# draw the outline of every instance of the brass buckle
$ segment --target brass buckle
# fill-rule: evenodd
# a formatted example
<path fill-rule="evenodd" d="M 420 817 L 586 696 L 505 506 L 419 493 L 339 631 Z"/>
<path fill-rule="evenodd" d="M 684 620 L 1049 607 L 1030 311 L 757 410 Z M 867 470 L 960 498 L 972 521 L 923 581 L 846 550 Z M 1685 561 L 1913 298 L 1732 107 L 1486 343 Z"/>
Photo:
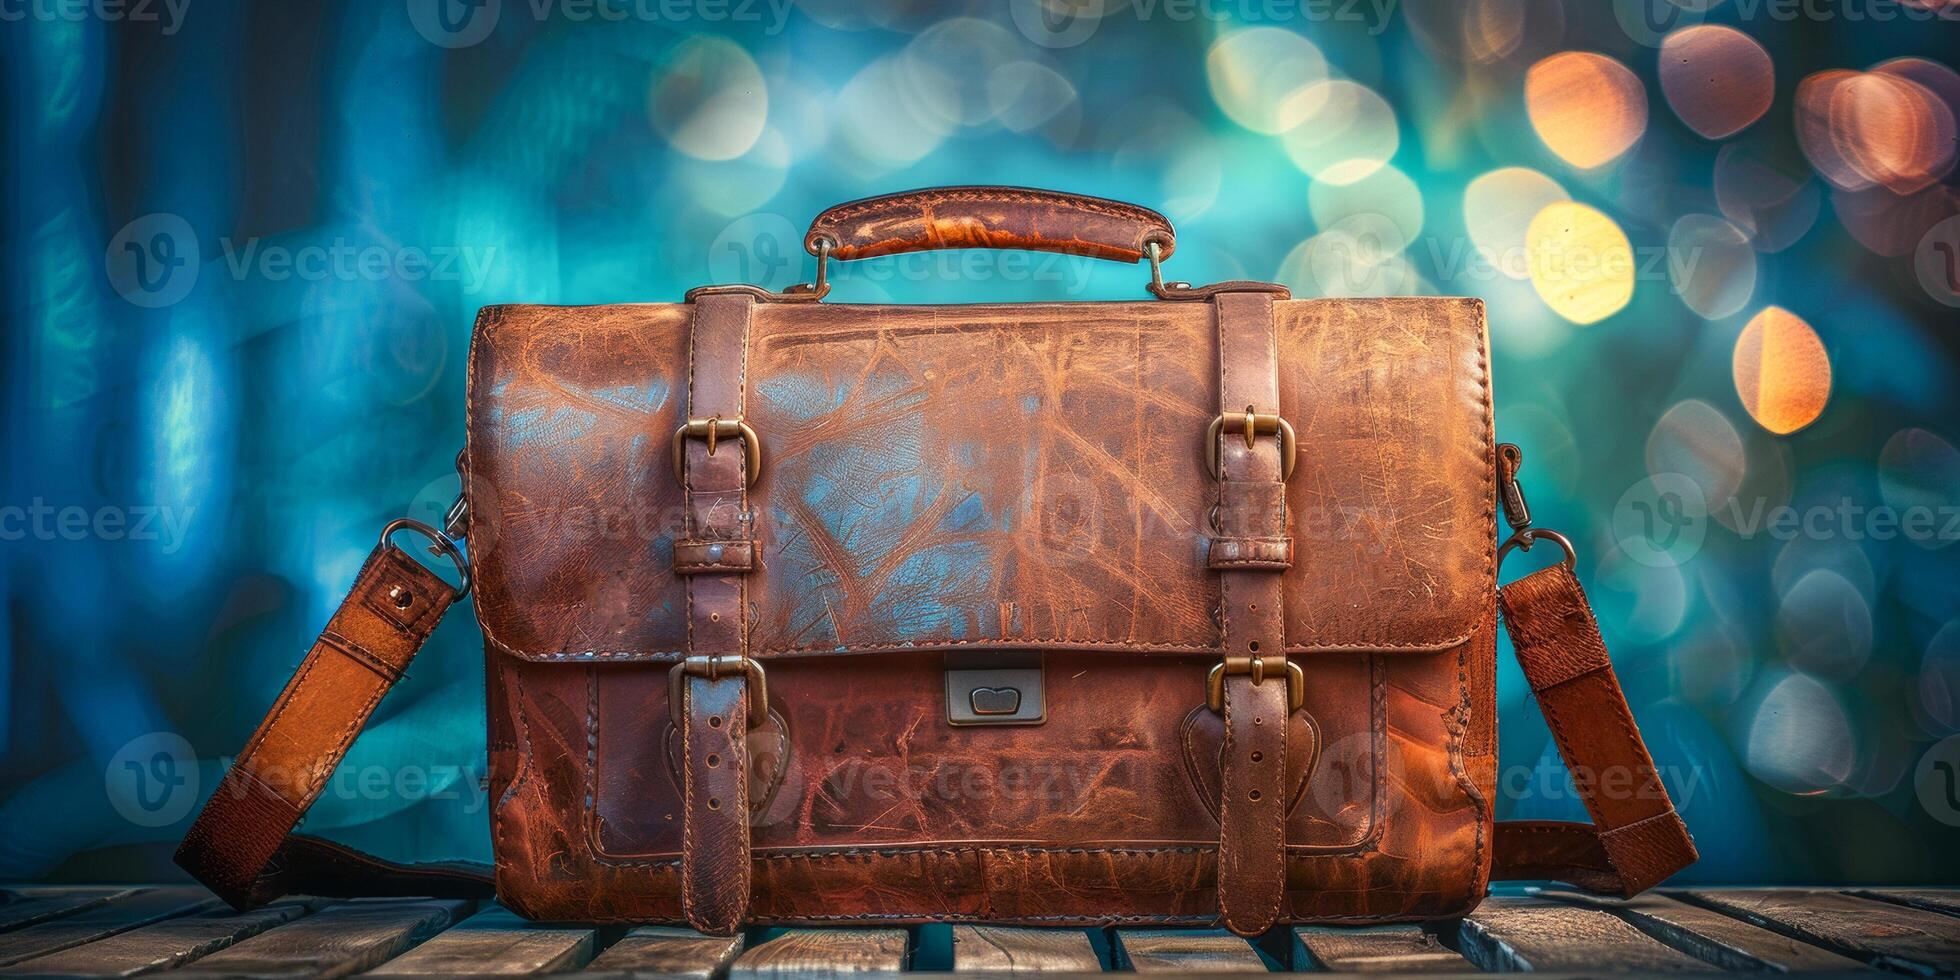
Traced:
<path fill-rule="evenodd" d="M 715 455 L 720 439 L 739 438 L 744 446 L 746 469 L 746 485 L 753 486 L 759 476 L 762 460 L 761 440 L 755 430 L 742 418 L 725 419 L 718 416 L 711 416 L 704 419 L 689 419 L 676 430 L 672 440 L 672 464 L 676 481 L 685 484 L 685 443 L 690 438 L 704 438 L 709 456 Z"/>
<path fill-rule="evenodd" d="M 1207 679 L 1207 706 L 1215 713 L 1222 713 L 1224 704 L 1225 676 L 1239 674 L 1249 675 L 1256 686 L 1266 680 L 1266 666 L 1263 658 L 1247 656 L 1229 656 L 1210 670 Z M 1298 711 L 1303 707 L 1305 690 L 1303 670 L 1297 662 L 1288 659 L 1285 664 L 1289 711 Z"/>
<path fill-rule="evenodd" d="M 1222 479 L 1222 439 L 1227 434 L 1242 434 L 1248 450 L 1255 446 L 1257 437 L 1261 435 L 1278 435 L 1282 464 L 1282 481 L 1289 480 L 1297 461 L 1297 441 L 1294 429 L 1286 420 L 1277 414 L 1257 412 L 1249 405 L 1242 414 L 1221 414 L 1211 422 L 1206 437 L 1207 466 L 1213 480 Z"/>
<path fill-rule="evenodd" d="M 681 725 L 682 682 L 684 677 L 690 675 L 716 680 L 740 674 L 747 680 L 748 728 L 755 728 L 767 720 L 768 706 L 766 673 L 760 663 L 750 658 L 737 655 L 716 655 L 712 656 L 688 656 L 672 668 L 669 676 L 668 703 L 671 719 L 676 728 Z"/>

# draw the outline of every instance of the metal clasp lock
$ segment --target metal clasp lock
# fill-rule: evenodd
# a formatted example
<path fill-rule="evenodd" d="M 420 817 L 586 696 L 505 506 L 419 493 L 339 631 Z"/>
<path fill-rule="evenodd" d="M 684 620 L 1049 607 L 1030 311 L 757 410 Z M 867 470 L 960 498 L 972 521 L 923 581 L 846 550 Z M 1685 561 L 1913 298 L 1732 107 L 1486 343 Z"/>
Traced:
<path fill-rule="evenodd" d="M 1229 656 L 1212 668 L 1207 677 L 1207 706 L 1215 713 L 1223 712 L 1225 679 L 1228 675 L 1249 674 L 1255 686 L 1265 682 L 1267 674 L 1265 659 L 1253 656 Z M 1296 661 L 1286 660 L 1285 667 L 1289 711 L 1298 711 L 1303 707 L 1305 694 L 1304 673 Z"/>
<path fill-rule="evenodd" d="M 746 679 L 748 727 L 752 729 L 763 723 L 768 716 L 768 702 L 766 673 L 760 663 L 748 657 L 736 655 L 688 656 L 671 669 L 668 681 L 668 705 L 672 722 L 678 728 L 681 724 L 682 685 L 685 677 L 691 675 L 716 680 L 740 674 Z"/>
<path fill-rule="evenodd" d="M 689 419 L 676 430 L 672 440 L 672 465 L 676 481 L 685 483 L 686 441 L 691 438 L 705 439 L 708 454 L 713 457 L 722 439 L 739 438 L 742 442 L 745 455 L 746 485 L 753 486 L 760 473 L 762 461 L 761 441 L 756 431 L 742 418 L 723 419 L 717 415 L 702 419 Z"/>
<path fill-rule="evenodd" d="M 1297 442 L 1295 430 L 1284 418 L 1275 413 L 1259 413 L 1250 405 L 1240 414 L 1221 414 L 1211 422 L 1206 435 L 1207 469 L 1214 480 L 1222 479 L 1222 438 L 1228 434 L 1241 434 L 1249 451 L 1254 446 L 1259 435 L 1278 435 L 1282 466 L 1282 481 L 1290 479 L 1297 461 Z"/>

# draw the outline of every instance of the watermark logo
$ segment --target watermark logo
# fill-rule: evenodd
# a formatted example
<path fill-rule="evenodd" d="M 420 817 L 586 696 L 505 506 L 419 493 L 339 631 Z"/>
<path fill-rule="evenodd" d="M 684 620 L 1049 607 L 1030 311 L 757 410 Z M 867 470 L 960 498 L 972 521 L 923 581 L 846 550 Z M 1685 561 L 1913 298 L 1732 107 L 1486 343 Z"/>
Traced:
<path fill-rule="evenodd" d="M 1671 567 L 1684 563 L 1698 552 L 1705 540 L 1709 513 L 1703 492 L 1695 481 L 1679 473 L 1662 473 L 1637 483 L 1623 494 L 1612 513 L 1613 535 L 1621 550 L 1636 562 L 1652 567 Z"/>
<path fill-rule="evenodd" d="M 407 10 L 412 26 L 426 40 L 441 47 L 455 49 L 470 47 L 482 42 L 493 32 L 501 15 L 502 0 L 408 0 Z"/>
<path fill-rule="evenodd" d="M 143 827 L 160 827 L 176 823 L 187 815 L 198 799 L 199 780 L 197 758 L 189 743 L 175 732 L 155 732 L 134 739 L 124 745 L 110 760 L 104 772 L 105 793 L 116 812 L 131 823 Z"/>
<path fill-rule="evenodd" d="M 195 507 L 179 508 L 153 504 L 105 505 L 91 509 L 78 505 L 59 506 L 37 496 L 25 505 L 0 505 L 0 541 L 13 542 L 28 540 L 47 542 L 116 541 L 159 542 L 162 554 L 174 554 L 182 547 Z"/>
<path fill-rule="evenodd" d="M 1380 35 L 1392 21 L 1400 0 L 1013 0 L 1010 14 L 1023 36 L 1047 48 L 1065 48 L 1082 44 L 1093 35 L 1105 18 L 1122 6 L 1139 22 L 1159 21 L 1178 24 L 1205 22 L 1221 25 L 1362 24 L 1370 35 Z"/>
<path fill-rule="evenodd" d="M 1960 214 L 1942 220 L 1929 229 L 1914 250 L 1914 272 L 1923 289 L 1938 302 L 1953 307 L 1960 307 Z"/>
<path fill-rule="evenodd" d="M 554 19 L 573 24 L 634 22 L 675 26 L 697 22 L 705 25 L 761 24 L 768 35 L 780 34 L 786 27 L 793 0 L 519 0 L 509 8 L 515 16 L 526 16 L 539 23 Z M 488 39 L 506 10 L 504 0 L 406 0 L 411 23 L 420 35 L 433 44 L 450 49 L 468 48 Z"/>
<path fill-rule="evenodd" d="M 1700 7 L 1685 0 L 1613 0 L 1613 13 L 1622 32 L 1633 41 L 1644 46 L 1659 48 L 1666 35 L 1675 30 L 1700 23 L 1704 19 Z"/>
<path fill-rule="evenodd" d="M 1010 14 L 1021 35 L 1039 45 L 1053 49 L 1072 48 L 1085 42 L 1094 36 L 1110 0 L 1011 0 Z"/>
<path fill-rule="evenodd" d="M 123 226 L 111 240 L 105 252 L 105 265 L 111 285 L 124 299 L 136 306 L 153 309 L 170 306 L 184 299 L 195 285 L 201 264 L 197 236 L 187 221 L 172 213 L 152 213 L 135 219 Z"/>
<path fill-rule="evenodd" d="M 183 26 L 189 7 L 189 0 L 0 0 L 0 23 L 12 23 L 25 21 L 77 23 L 87 20 L 109 22 L 159 25 L 162 36 L 174 36 Z"/>
<path fill-rule="evenodd" d="M 1917 796 L 1921 805 L 1930 816 L 1946 825 L 1960 827 L 1960 733 L 1947 737 L 1934 745 L 1922 756 L 1916 769 L 1914 783 Z"/>
<path fill-rule="evenodd" d="M 1846 24 L 1907 22 L 1918 23 L 1960 20 L 1960 6 L 1943 2 L 1929 3 L 1924 0 L 1729 0 L 1724 7 L 1724 19 L 1746 30 L 1750 24 L 1761 21 L 1776 23 L 1810 22 L 1817 23 L 1842 22 Z M 1703 22 L 1705 13 L 1722 0 L 1614 0 L 1614 15 L 1621 29 L 1630 39 L 1644 46 L 1658 48 L 1668 32 Z"/>
<path fill-rule="evenodd" d="M 111 240 L 104 254 L 104 270 L 114 290 L 132 305 L 153 309 L 171 306 L 187 298 L 205 268 L 240 282 L 254 279 L 270 283 L 301 282 L 455 282 L 469 295 L 479 291 L 487 281 L 497 254 L 496 246 L 408 245 L 337 238 L 292 244 L 257 239 L 220 238 L 218 262 L 202 263 L 199 239 L 185 218 L 171 213 L 152 213 L 129 222 Z"/>
<path fill-rule="evenodd" d="M 775 213 L 758 213 L 745 216 L 725 227 L 710 244 L 709 269 L 711 281 L 717 283 L 747 283 L 778 291 L 802 280 L 805 253 L 801 245 L 802 235 L 787 218 Z"/>

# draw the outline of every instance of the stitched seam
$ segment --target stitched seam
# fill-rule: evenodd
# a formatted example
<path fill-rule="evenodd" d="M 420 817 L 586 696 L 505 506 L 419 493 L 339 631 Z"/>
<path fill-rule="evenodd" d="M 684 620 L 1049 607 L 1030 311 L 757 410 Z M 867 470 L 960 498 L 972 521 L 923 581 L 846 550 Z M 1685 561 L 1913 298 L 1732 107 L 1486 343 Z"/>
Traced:
<path fill-rule="evenodd" d="M 1044 195 L 1024 192 L 995 192 L 962 189 L 939 192 L 922 199 L 967 202 L 983 202 L 1000 201 L 1006 203 L 1041 205 L 1064 204 L 1067 208 L 1112 217 L 1131 219 L 1154 226 L 1149 230 L 1171 231 L 1168 222 L 1162 215 L 1140 206 L 1090 197 L 1072 195 L 1060 201 Z M 865 214 L 890 210 L 909 194 L 895 194 L 837 206 L 818 216 L 811 231 L 829 230 L 837 224 Z"/>
<path fill-rule="evenodd" d="M 401 681 L 405 676 L 404 670 L 395 667 L 366 647 L 329 628 L 322 631 L 320 638 L 322 646 L 340 653 L 351 661 L 370 670 L 385 683 L 392 684 Z"/>
<path fill-rule="evenodd" d="M 317 771 L 308 777 L 313 784 L 297 806 L 302 816 L 325 789 L 333 771 L 344 758 L 352 742 L 366 722 L 382 697 L 389 688 L 385 685 L 378 685 L 357 710 L 349 723 L 341 728 L 334 736 L 334 748 L 330 751 L 329 764 L 323 771 Z"/>
<path fill-rule="evenodd" d="M 853 644 L 842 654 L 833 646 L 797 646 L 766 649 L 754 655 L 776 657 L 864 654 L 910 650 L 934 650 L 959 646 L 1042 647 L 1059 650 L 1122 653 L 1143 649 L 1197 655 L 1220 653 L 1222 645 L 1198 645 L 1189 643 L 1140 641 L 1118 638 L 1078 641 L 1039 638 L 1025 639 L 1001 637 L 968 639 L 932 638 L 898 642 Z M 499 640 L 486 625 L 483 629 L 485 641 L 507 655 L 534 662 L 619 659 L 669 663 L 686 655 L 684 650 L 660 650 L 526 651 Z M 1288 647 L 1286 653 L 1311 654 L 1326 652 L 1392 652 L 1397 651 L 1441 653 L 1472 638 L 1475 629 L 1454 638 L 1425 643 L 1328 643 Z"/>

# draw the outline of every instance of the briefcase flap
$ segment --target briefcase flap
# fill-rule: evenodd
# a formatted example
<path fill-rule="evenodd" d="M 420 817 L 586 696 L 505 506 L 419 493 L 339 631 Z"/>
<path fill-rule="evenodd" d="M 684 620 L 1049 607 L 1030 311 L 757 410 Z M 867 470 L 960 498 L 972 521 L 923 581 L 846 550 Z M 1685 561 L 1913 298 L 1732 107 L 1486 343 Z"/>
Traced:
<path fill-rule="evenodd" d="M 900 651 L 1100 649 L 1135 656 L 1218 652 L 1219 583 L 1206 558 L 1217 487 L 1206 466 L 1205 433 L 1218 414 L 1218 337 L 1211 303 L 1147 302 L 953 306 L 875 306 L 759 302 L 754 307 L 745 372 L 746 420 L 758 437 L 762 466 L 749 496 L 759 567 L 746 576 L 751 653 L 761 658 Z M 493 647 L 533 661 L 674 661 L 686 647 L 686 588 L 672 561 L 683 509 L 670 446 L 686 415 L 691 305 L 651 304 L 589 307 L 495 306 L 479 314 L 469 368 L 467 486 L 478 620 Z M 1462 643 L 1491 610 L 1494 584 L 1494 450 L 1483 304 L 1468 298 L 1279 301 L 1276 305 L 1281 413 L 1298 433 L 1298 464 L 1286 487 L 1293 565 L 1284 574 L 1287 652 L 1438 651 Z"/>

